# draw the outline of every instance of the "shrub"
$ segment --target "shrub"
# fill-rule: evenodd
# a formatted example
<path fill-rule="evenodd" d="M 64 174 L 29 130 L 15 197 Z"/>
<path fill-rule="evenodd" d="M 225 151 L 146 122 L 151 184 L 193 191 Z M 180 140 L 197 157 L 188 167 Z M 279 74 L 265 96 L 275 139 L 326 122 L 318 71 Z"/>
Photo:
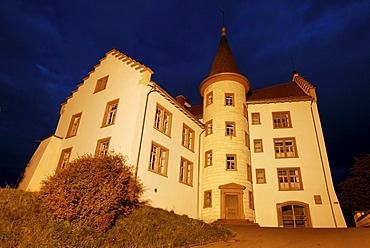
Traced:
<path fill-rule="evenodd" d="M 343 212 L 345 218 L 348 226 L 355 226 L 353 217 L 353 213 L 356 211 L 370 210 L 370 153 L 355 159 L 354 165 L 352 167 L 349 175 L 346 180 L 342 181 L 339 185 L 339 198 Z"/>
<path fill-rule="evenodd" d="M 13 189 L 0 189 L 0 248 L 17 247 L 64 247 L 103 247 L 107 248 L 120 247 L 185 247 L 189 247 L 195 244 L 205 243 L 226 238 L 230 235 L 229 231 L 225 229 L 183 216 L 177 215 L 172 212 L 145 206 L 133 208 L 131 214 L 127 217 L 119 216 L 114 226 L 106 232 L 96 232 L 95 228 L 80 225 L 74 222 L 63 221 L 59 222 L 54 221 L 44 210 L 40 205 L 41 201 L 38 192 L 25 192 L 21 190 Z"/>
<path fill-rule="evenodd" d="M 67 168 L 58 172 L 47 180 L 43 182 L 41 189 L 42 206 L 50 213 L 60 220 L 67 220 L 94 227 L 100 231 L 104 231 L 110 228 L 114 223 L 118 215 L 127 216 L 131 210 L 138 202 L 142 191 L 142 187 L 134 178 L 131 168 L 126 165 L 126 160 L 122 155 L 111 153 L 104 157 L 94 157 L 91 155 L 84 155 L 77 158 L 73 161 L 69 163 Z"/>

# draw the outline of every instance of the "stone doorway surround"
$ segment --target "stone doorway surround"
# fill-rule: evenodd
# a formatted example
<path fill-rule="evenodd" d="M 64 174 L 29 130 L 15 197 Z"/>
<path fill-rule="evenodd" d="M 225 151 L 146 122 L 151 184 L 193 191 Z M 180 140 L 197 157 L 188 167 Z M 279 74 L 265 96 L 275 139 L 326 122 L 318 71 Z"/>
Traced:
<path fill-rule="evenodd" d="M 234 183 L 230 183 L 228 184 L 220 185 L 219 188 L 221 191 L 221 219 L 245 219 L 243 203 L 243 191 L 246 187 L 242 185 Z"/>

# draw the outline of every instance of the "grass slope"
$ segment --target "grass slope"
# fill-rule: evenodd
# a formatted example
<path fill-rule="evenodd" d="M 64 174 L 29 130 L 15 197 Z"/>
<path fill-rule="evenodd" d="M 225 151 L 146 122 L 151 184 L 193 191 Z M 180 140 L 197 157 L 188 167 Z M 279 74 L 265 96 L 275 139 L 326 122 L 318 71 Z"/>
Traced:
<path fill-rule="evenodd" d="M 130 216 L 126 218 L 119 218 L 113 228 L 104 233 L 100 233 L 91 228 L 86 227 L 67 222 L 56 222 L 41 209 L 37 193 L 26 192 L 13 189 L 0 189 L 0 247 L 170 247 L 187 246 L 195 244 L 199 244 L 224 239 L 231 234 L 228 230 L 211 225 L 198 220 L 191 219 L 186 216 L 180 216 L 170 212 L 145 206 L 140 207 L 134 210 Z"/>

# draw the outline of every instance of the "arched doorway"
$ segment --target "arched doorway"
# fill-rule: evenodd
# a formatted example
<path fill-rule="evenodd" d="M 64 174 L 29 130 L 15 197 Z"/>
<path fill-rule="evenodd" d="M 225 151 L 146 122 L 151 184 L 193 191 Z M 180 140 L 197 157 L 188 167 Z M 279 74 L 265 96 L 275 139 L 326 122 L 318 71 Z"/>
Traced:
<path fill-rule="evenodd" d="M 308 204 L 306 204 L 302 202 L 283 202 L 285 203 L 277 204 L 278 218 L 279 226 L 283 227 L 298 228 L 311 227 L 309 208 Z"/>

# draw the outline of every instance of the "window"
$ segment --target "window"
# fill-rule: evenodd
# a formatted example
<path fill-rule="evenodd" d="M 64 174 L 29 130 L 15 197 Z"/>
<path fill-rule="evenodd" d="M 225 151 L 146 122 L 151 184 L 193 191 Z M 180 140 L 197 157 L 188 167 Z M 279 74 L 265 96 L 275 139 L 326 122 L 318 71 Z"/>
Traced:
<path fill-rule="evenodd" d="M 243 110 L 244 116 L 247 120 L 248 122 L 248 110 L 246 105 L 244 103 L 243 105 Z"/>
<path fill-rule="evenodd" d="M 272 113 L 273 121 L 273 127 L 276 128 L 290 128 L 292 127 L 290 113 L 289 111 L 286 111 L 282 112 L 274 112 Z"/>
<path fill-rule="evenodd" d="M 206 96 L 206 106 L 208 106 L 213 103 L 213 92 L 209 92 Z"/>
<path fill-rule="evenodd" d="M 204 191 L 204 208 L 207 208 L 212 207 L 212 190 L 206 190 L 208 191 Z"/>
<path fill-rule="evenodd" d="M 108 78 L 108 76 L 105 76 L 105 77 L 98 79 L 96 85 L 94 92 L 95 93 L 96 93 L 105 89 L 107 84 Z"/>
<path fill-rule="evenodd" d="M 249 195 L 249 207 L 250 209 L 254 209 L 254 202 L 253 193 L 250 191 L 248 191 Z"/>
<path fill-rule="evenodd" d="M 228 106 L 233 106 L 235 105 L 234 100 L 234 93 L 225 93 L 225 105 Z"/>
<path fill-rule="evenodd" d="M 95 154 L 95 156 L 99 157 L 103 157 L 107 155 L 109 147 L 110 139 L 110 137 L 106 138 L 98 140 L 96 149 Z"/>
<path fill-rule="evenodd" d="M 252 170 L 250 165 L 248 163 L 247 166 L 247 180 L 251 182 L 252 182 Z"/>
<path fill-rule="evenodd" d="M 298 228 L 311 227 L 310 216 L 308 206 L 309 205 L 301 202 L 286 202 L 281 204 L 276 204 L 277 209 L 278 221 L 278 227 Z"/>
<path fill-rule="evenodd" d="M 168 136 L 170 136 L 172 119 L 172 114 L 167 110 L 161 106 L 162 105 L 157 104 L 155 117 L 154 128 L 167 135 Z"/>
<path fill-rule="evenodd" d="M 57 167 L 56 172 L 60 171 L 66 168 L 69 162 L 70 157 L 72 149 L 72 146 L 71 148 L 67 148 L 62 150 L 61 153 L 59 161 Z"/>
<path fill-rule="evenodd" d="M 249 149 L 250 147 L 250 143 L 249 136 L 247 132 L 245 132 L 245 144 Z"/>
<path fill-rule="evenodd" d="M 186 159 L 182 157 L 181 156 L 180 169 L 180 174 L 179 181 L 190 186 L 192 186 L 193 178 L 193 163 Z"/>
<path fill-rule="evenodd" d="M 205 152 L 205 167 L 213 165 L 212 164 L 212 150 L 208 150 L 210 151 Z"/>
<path fill-rule="evenodd" d="M 211 134 L 213 133 L 213 129 L 212 120 L 211 120 L 205 123 L 205 134 L 206 136 Z"/>
<path fill-rule="evenodd" d="M 67 138 L 71 137 L 76 136 L 79 125 L 81 119 L 82 113 L 78 113 L 78 114 L 73 115 L 71 119 L 69 127 L 67 133 L 66 138 Z"/>
<path fill-rule="evenodd" d="M 182 145 L 192 151 L 194 150 L 194 131 L 184 124 L 183 125 L 183 130 L 182 141 Z"/>
<path fill-rule="evenodd" d="M 297 151 L 295 138 L 276 138 L 274 139 L 275 157 L 278 158 L 283 158 L 294 157 L 298 157 Z"/>
<path fill-rule="evenodd" d="M 256 169 L 256 183 L 259 184 L 264 184 L 266 183 L 265 170 L 266 169 Z"/>
<path fill-rule="evenodd" d="M 261 124 L 260 119 L 260 113 L 253 113 L 251 114 L 252 116 L 252 125 L 254 125 Z"/>
<path fill-rule="evenodd" d="M 236 161 L 236 155 L 234 154 L 227 154 L 226 157 L 226 170 L 236 170 L 237 166 Z"/>
<path fill-rule="evenodd" d="M 117 112 L 118 105 L 119 99 L 117 99 L 112 101 L 111 101 L 107 103 L 103 120 L 102 127 L 109 126 L 109 125 L 113 125 L 115 122 L 115 120 Z"/>
<path fill-rule="evenodd" d="M 282 191 L 287 190 L 301 190 L 303 189 L 302 184 L 300 169 L 301 168 L 279 168 L 277 169 L 278 173 L 279 189 L 280 190 Z"/>
<path fill-rule="evenodd" d="M 170 152 L 165 148 L 153 142 L 152 144 L 151 151 L 149 167 L 149 171 L 151 171 L 167 177 L 168 154 Z"/>
<path fill-rule="evenodd" d="M 259 152 L 263 152 L 263 146 L 262 139 L 255 139 L 254 142 L 254 151 L 255 153 Z"/>
<path fill-rule="evenodd" d="M 321 205 L 322 203 L 321 195 L 314 195 L 314 200 L 316 205 Z"/>
<path fill-rule="evenodd" d="M 236 136 L 235 133 L 236 132 L 235 127 L 235 122 L 226 122 L 225 124 L 226 128 L 226 132 L 225 135 L 228 136 Z"/>

